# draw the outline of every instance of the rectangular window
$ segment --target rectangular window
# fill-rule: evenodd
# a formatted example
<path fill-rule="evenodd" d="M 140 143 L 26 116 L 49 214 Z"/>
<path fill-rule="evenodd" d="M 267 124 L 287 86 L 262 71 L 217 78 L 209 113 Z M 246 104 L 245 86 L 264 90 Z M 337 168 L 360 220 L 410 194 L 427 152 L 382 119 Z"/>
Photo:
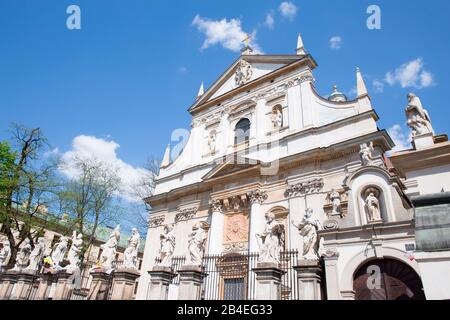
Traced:
<path fill-rule="evenodd" d="M 224 292 L 223 299 L 226 300 L 244 300 L 245 298 L 244 293 L 245 295 L 245 288 L 244 286 L 245 282 L 244 278 L 231 278 L 229 279 L 224 279 Z"/>

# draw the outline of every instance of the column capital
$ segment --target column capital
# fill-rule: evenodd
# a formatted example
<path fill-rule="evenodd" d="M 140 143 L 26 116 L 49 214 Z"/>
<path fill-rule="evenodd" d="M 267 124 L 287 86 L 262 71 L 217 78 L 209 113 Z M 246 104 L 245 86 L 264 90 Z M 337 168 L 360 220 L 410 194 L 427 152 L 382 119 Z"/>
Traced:
<path fill-rule="evenodd" d="M 217 199 L 210 199 L 209 204 L 212 212 L 223 212 L 223 208 L 222 201 Z"/>
<path fill-rule="evenodd" d="M 268 192 L 257 189 L 249 192 L 247 192 L 247 196 L 252 204 L 257 203 L 262 204 L 268 197 L 267 193 Z"/>

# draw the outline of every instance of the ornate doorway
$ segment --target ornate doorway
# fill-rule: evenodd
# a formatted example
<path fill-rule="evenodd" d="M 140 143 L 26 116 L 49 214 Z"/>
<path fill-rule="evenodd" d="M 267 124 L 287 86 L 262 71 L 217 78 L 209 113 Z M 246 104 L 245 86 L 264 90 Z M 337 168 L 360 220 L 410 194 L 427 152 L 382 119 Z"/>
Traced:
<path fill-rule="evenodd" d="M 410 267 L 404 263 L 393 259 L 376 259 L 368 262 L 359 268 L 354 277 L 353 285 L 356 300 L 425 300 L 422 282 L 418 274 Z"/>

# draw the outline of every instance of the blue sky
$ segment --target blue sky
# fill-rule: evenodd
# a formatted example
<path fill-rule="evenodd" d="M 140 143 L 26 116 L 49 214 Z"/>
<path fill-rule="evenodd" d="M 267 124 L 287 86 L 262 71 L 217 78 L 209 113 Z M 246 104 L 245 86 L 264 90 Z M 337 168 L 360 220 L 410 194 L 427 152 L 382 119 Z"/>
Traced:
<path fill-rule="evenodd" d="M 229 43 L 240 32 L 256 33 L 254 43 L 265 53 L 294 53 L 298 31 L 302 33 L 306 49 L 320 65 L 314 72 L 317 90 L 324 95 L 330 94 L 333 83 L 352 98 L 355 84 L 355 67 L 359 66 L 364 74 L 372 101 L 380 117 L 379 127 L 388 129 L 397 124 L 408 134 L 403 111 L 408 91 L 416 92 L 429 112 L 437 133 L 450 133 L 446 100 L 450 87 L 450 69 L 447 58 L 450 47 L 448 39 L 450 2 L 445 0 L 428 2 L 399 0 L 393 1 L 336 0 L 292 1 L 282 7 L 282 1 L 263 0 L 241 1 L 161 1 L 139 0 L 120 1 L 80 0 L 2 0 L 0 4 L 0 140 L 7 137 L 7 129 L 11 122 L 42 127 L 54 148 L 63 154 L 75 149 L 100 150 L 131 170 L 138 169 L 150 155 L 161 157 L 174 129 L 189 128 L 190 117 L 186 110 L 194 100 L 201 81 L 208 87 L 239 55 Z M 81 8 L 81 30 L 67 30 L 66 25 L 66 8 L 73 3 Z M 366 26 L 367 8 L 371 3 L 381 7 L 381 30 L 369 30 Z M 209 27 L 220 20 L 226 31 L 222 38 L 215 38 Z M 71 145 L 76 137 L 81 145 Z"/>

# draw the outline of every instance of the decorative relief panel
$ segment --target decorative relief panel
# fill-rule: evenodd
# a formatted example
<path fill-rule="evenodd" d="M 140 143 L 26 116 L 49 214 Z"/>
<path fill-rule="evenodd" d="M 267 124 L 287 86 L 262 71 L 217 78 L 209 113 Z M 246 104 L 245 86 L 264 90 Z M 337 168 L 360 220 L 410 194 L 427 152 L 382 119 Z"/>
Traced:
<path fill-rule="evenodd" d="M 159 226 L 163 224 L 165 220 L 165 216 L 162 215 L 160 216 L 151 217 L 149 221 L 149 226 L 150 228 L 154 228 Z"/>
<path fill-rule="evenodd" d="M 175 223 L 182 221 L 190 220 L 190 219 L 194 218 L 198 210 L 198 207 L 193 207 L 195 208 L 191 208 L 180 210 L 179 209 L 179 213 L 176 214 L 175 219 Z"/>
<path fill-rule="evenodd" d="M 248 242 L 249 223 L 248 214 L 233 214 L 225 216 L 224 231 L 224 236 L 223 243 L 226 244 L 241 242 Z"/>
<path fill-rule="evenodd" d="M 316 178 L 318 179 L 314 179 L 304 182 L 296 183 L 298 184 L 288 185 L 288 186 L 285 193 L 287 197 L 299 196 L 307 194 L 316 193 L 321 191 L 323 187 L 324 184 L 322 179 Z"/>

